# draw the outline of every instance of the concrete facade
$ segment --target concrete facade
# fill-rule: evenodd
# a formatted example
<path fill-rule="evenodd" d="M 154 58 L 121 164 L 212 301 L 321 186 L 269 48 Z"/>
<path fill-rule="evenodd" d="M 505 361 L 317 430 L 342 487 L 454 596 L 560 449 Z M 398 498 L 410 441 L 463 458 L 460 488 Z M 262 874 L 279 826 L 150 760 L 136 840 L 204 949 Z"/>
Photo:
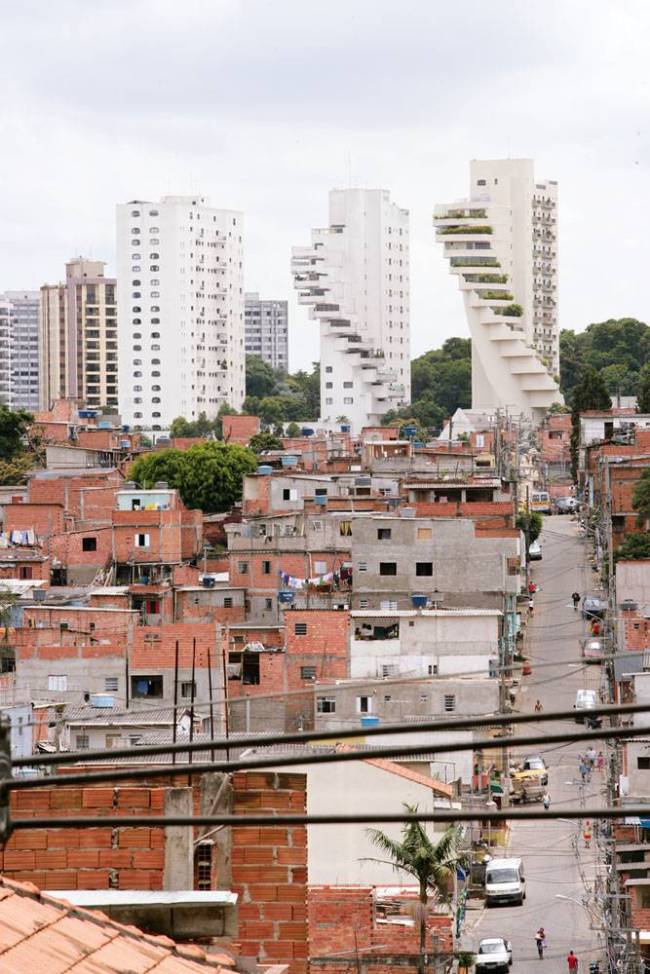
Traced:
<path fill-rule="evenodd" d="M 245 354 L 258 356 L 275 370 L 289 372 L 288 357 L 288 304 L 287 300 L 261 299 L 258 293 L 248 292 L 245 296 Z"/>
<path fill-rule="evenodd" d="M 33 413 L 40 409 L 39 386 L 39 314 L 40 296 L 38 291 L 6 291 L 0 298 L 0 401 L 6 402 L 12 409 L 24 409 Z"/>
<path fill-rule="evenodd" d="M 245 381 L 243 263 L 243 217 L 240 212 L 213 208 L 203 196 L 166 196 L 158 202 L 135 201 L 117 206 L 117 274 L 119 285 L 120 410 L 127 425 L 164 431 L 178 415 L 194 421 L 202 411 L 213 419 L 224 402 L 239 410 L 243 402 Z"/>
<path fill-rule="evenodd" d="M 299 303 L 310 307 L 310 317 L 320 325 L 321 413 L 323 422 L 334 424 L 345 415 L 355 432 L 367 425 L 380 425 L 381 416 L 389 409 L 399 407 L 410 400 L 410 291 L 409 213 L 390 201 L 390 194 L 385 190 L 335 189 L 329 194 L 329 225 L 312 231 L 312 246 L 292 248 L 292 270 Z"/>

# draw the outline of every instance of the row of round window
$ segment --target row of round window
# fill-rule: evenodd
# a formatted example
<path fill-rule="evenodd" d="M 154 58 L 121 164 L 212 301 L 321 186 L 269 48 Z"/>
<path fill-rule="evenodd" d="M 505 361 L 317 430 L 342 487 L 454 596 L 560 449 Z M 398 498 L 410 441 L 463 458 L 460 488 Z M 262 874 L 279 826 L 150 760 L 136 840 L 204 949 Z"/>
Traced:
<path fill-rule="evenodd" d="M 150 376 L 158 379 L 161 375 L 160 371 L 155 370 L 150 372 Z M 133 371 L 133 378 L 142 378 L 144 374 L 140 371 Z"/>
<path fill-rule="evenodd" d="M 160 351 L 162 347 L 158 344 L 154 344 L 150 346 L 150 351 Z M 142 346 L 140 345 L 133 345 L 133 352 L 142 352 Z"/>
<path fill-rule="evenodd" d="M 133 414 L 135 419 L 142 419 L 144 415 L 140 412 L 136 412 Z M 161 416 L 160 412 L 155 411 L 151 413 L 153 418 L 160 418 Z M 154 427 L 154 429 L 158 429 L 161 427 Z"/>
<path fill-rule="evenodd" d="M 140 299 L 142 297 L 142 293 L 138 291 L 134 291 L 132 294 L 132 298 L 136 299 Z M 157 291 L 150 291 L 150 298 L 159 298 L 161 293 Z M 152 280 L 151 284 L 155 283 Z M 158 283 L 160 282 L 155 282 Z"/>
<path fill-rule="evenodd" d="M 140 228 L 132 227 L 130 231 L 132 235 L 139 235 L 141 232 Z M 150 227 L 149 230 L 150 233 L 155 234 L 160 232 L 158 227 Z"/>
<path fill-rule="evenodd" d="M 136 366 L 143 364 L 141 359 L 134 359 L 132 364 Z M 152 359 L 150 364 L 155 365 L 160 365 L 160 359 L 154 358 L 156 359 Z M 159 373 L 150 373 L 153 375 L 157 375 Z"/>
<path fill-rule="evenodd" d="M 154 404 L 160 404 L 161 402 L 161 398 L 159 397 L 152 397 L 151 402 Z M 133 401 L 136 404 L 141 405 L 143 401 L 141 397 L 135 397 Z"/>
<path fill-rule="evenodd" d="M 131 217 L 139 217 L 141 214 L 141 210 L 131 210 Z M 149 210 L 149 216 L 159 216 L 159 211 L 155 209 Z"/>
<path fill-rule="evenodd" d="M 132 324 L 137 326 L 142 324 L 142 319 L 138 317 L 134 317 L 132 320 Z M 150 318 L 150 324 L 155 325 L 159 325 L 161 320 L 157 317 Z"/>
<path fill-rule="evenodd" d="M 134 392 L 142 392 L 144 388 L 140 385 L 136 385 L 132 387 Z M 151 389 L 153 392 L 157 392 L 162 391 L 160 385 L 152 385 Z"/>
<path fill-rule="evenodd" d="M 132 313 L 140 313 L 142 309 L 141 306 L 132 306 Z M 149 307 L 151 312 L 160 312 L 160 307 L 156 305 L 153 305 Z"/>
<path fill-rule="evenodd" d="M 137 261 L 142 260 L 142 255 L 138 253 L 131 254 L 131 261 Z M 149 254 L 149 259 L 160 259 L 160 254 L 155 252 Z M 159 243 L 159 240 L 155 239 L 150 240 L 150 245 L 155 245 Z"/>
<path fill-rule="evenodd" d="M 151 339 L 158 339 L 161 337 L 159 332 L 152 332 L 150 336 Z M 142 337 L 142 333 L 136 332 L 137 333 L 133 333 L 133 339 L 141 339 Z"/>

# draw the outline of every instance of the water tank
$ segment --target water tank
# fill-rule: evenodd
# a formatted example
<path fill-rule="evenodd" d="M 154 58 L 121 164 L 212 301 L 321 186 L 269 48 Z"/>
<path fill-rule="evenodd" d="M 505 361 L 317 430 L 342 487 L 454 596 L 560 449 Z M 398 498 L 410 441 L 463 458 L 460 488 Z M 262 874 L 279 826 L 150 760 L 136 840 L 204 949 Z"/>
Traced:
<path fill-rule="evenodd" d="M 258 474 L 268 476 L 272 474 L 273 470 L 272 466 L 265 464 L 258 466 L 257 471 Z"/>
<path fill-rule="evenodd" d="M 402 428 L 402 434 L 407 438 L 412 438 L 416 436 L 418 431 L 417 427 L 413 425 L 407 425 Z"/>
<path fill-rule="evenodd" d="M 428 596 L 423 594 L 411 594 L 411 600 L 412 604 L 415 609 L 425 609 L 428 601 Z"/>
<path fill-rule="evenodd" d="M 399 513 L 402 518 L 416 518 L 416 508 L 408 507 L 401 508 Z"/>
<path fill-rule="evenodd" d="M 282 467 L 288 468 L 297 466 L 298 462 L 298 457 L 294 456 L 282 456 L 281 461 Z"/>
<path fill-rule="evenodd" d="M 313 499 L 315 504 L 323 506 L 326 506 L 328 499 L 326 495 L 316 495 Z"/>
<path fill-rule="evenodd" d="M 114 704 L 114 699 L 112 695 L 102 694 L 91 694 L 89 701 L 90 705 L 99 708 L 113 708 Z"/>
<path fill-rule="evenodd" d="M 278 590 L 278 603 L 285 605 L 289 605 L 293 603 L 295 597 L 295 593 L 291 590 Z"/>
<path fill-rule="evenodd" d="M 36 588 L 33 592 L 33 600 L 40 602 L 45 601 L 47 592 L 46 588 Z"/>
<path fill-rule="evenodd" d="M 343 433 L 349 433 L 352 427 L 348 424 L 342 424 L 340 427 L 340 431 Z"/>
<path fill-rule="evenodd" d="M 120 448 L 123 449 L 129 449 L 131 445 L 131 443 L 129 439 L 121 439 L 120 442 Z"/>
<path fill-rule="evenodd" d="M 314 435 L 314 431 L 312 428 L 306 427 L 302 427 L 300 431 L 300 435 L 303 437 L 310 437 Z"/>
<path fill-rule="evenodd" d="M 201 582 L 202 586 L 206 588 L 214 588 L 216 584 L 216 580 L 213 576 L 203 575 Z"/>
<path fill-rule="evenodd" d="M 133 490 L 137 489 L 137 485 L 135 481 L 126 481 L 123 486 L 123 488 L 129 490 Z"/>
<path fill-rule="evenodd" d="M 113 428 L 112 423 L 110 420 L 103 419 L 98 421 L 97 425 L 99 429 L 103 429 L 104 430 Z"/>
<path fill-rule="evenodd" d="M 129 433 L 130 431 L 130 426 L 128 425 L 123 425 L 122 428 L 122 432 L 125 433 Z"/>
<path fill-rule="evenodd" d="M 379 725 L 380 721 L 379 717 L 375 715 L 363 715 L 360 719 L 361 727 L 367 728 L 371 727 L 375 727 Z"/>
<path fill-rule="evenodd" d="M 633 612 L 638 610 L 638 604 L 635 600 L 631 599 L 625 599 L 620 603 L 620 607 L 621 611 L 626 612 Z"/>
<path fill-rule="evenodd" d="M 157 490 L 167 490 L 169 487 L 168 482 L 164 481 L 157 481 L 154 485 L 154 489 Z"/>

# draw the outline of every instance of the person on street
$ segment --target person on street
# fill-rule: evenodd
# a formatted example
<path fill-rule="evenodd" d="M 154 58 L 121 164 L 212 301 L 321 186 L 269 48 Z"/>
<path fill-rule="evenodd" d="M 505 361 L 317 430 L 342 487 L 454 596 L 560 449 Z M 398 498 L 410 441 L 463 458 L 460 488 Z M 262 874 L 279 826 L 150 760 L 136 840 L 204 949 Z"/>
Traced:
<path fill-rule="evenodd" d="M 528 590 L 529 596 L 533 596 L 535 594 L 536 590 L 537 587 L 535 582 L 531 580 L 528 585 Z"/>
<path fill-rule="evenodd" d="M 592 636 L 596 637 L 600 635 L 600 621 L 597 619 L 593 619 L 591 625 L 591 632 Z"/>
<path fill-rule="evenodd" d="M 546 937 L 545 932 L 543 927 L 540 927 L 535 935 L 535 939 L 538 951 L 539 958 L 543 960 L 543 953 L 546 946 Z"/>
<path fill-rule="evenodd" d="M 531 597 L 528 602 L 529 613 L 532 615 L 534 614 L 534 599 Z"/>
<path fill-rule="evenodd" d="M 550 808 L 550 796 L 548 792 L 544 792 L 542 800 L 544 809 L 547 810 Z"/>
<path fill-rule="evenodd" d="M 579 770 L 581 778 L 583 785 L 586 781 L 588 776 L 589 771 L 589 767 L 584 757 L 580 755 L 579 764 Z"/>
<path fill-rule="evenodd" d="M 602 773 L 604 769 L 605 761 L 604 756 L 602 751 L 599 751 L 596 760 L 596 767 L 598 771 Z"/>
<path fill-rule="evenodd" d="M 570 973 L 578 971 L 578 958 L 571 949 L 567 958 L 568 969 Z"/>
<path fill-rule="evenodd" d="M 592 745 L 590 745 L 586 752 L 586 758 L 589 765 L 592 770 L 595 766 L 597 756 L 596 752 Z"/>
<path fill-rule="evenodd" d="M 579 593 L 574 591 L 572 594 L 571 598 L 573 602 L 574 611 L 577 610 L 581 597 Z"/>
<path fill-rule="evenodd" d="M 539 713 L 543 711 L 543 707 L 540 700 L 538 698 L 537 700 L 534 709 L 535 713 Z"/>
<path fill-rule="evenodd" d="M 585 821 L 583 831 L 583 835 L 585 846 L 589 850 L 591 841 L 592 835 L 591 825 L 589 821 Z"/>

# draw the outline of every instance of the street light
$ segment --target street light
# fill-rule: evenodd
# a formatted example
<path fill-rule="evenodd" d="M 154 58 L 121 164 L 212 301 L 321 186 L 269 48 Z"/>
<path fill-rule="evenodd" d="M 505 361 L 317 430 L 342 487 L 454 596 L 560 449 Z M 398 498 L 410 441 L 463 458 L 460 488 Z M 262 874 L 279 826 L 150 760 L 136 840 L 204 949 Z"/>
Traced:
<path fill-rule="evenodd" d="M 555 898 L 566 901 L 570 901 L 583 909 L 589 916 L 592 922 L 600 922 L 599 918 L 597 918 L 590 908 L 585 905 L 584 903 L 577 899 L 563 894 L 555 894 Z"/>

